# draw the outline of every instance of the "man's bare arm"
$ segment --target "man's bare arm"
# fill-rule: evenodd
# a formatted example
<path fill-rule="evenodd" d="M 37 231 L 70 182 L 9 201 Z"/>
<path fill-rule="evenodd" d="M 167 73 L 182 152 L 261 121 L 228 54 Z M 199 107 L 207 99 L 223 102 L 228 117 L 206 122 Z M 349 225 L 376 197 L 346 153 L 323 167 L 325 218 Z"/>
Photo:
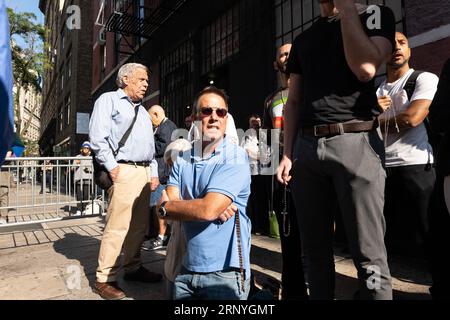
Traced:
<path fill-rule="evenodd" d="M 293 144 L 299 129 L 299 123 L 300 105 L 303 99 L 303 79 L 301 75 L 295 74 L 291 74 L 290 83 L 289 93 L 287 102 L 285 107 L 284 126 L 284 154 L 290 158 L 292 157 Z"/>
<path fill-rule="evenodd" d="M 170 200 L 165 206 L 167 213 L 167 219 L 185 221 L 214 221 L 220 218 L 220 216 L 224 214 L 232 204 L 232 200 L 228 197 L 219 193 L 207 193 L 205 197 L 201 199 L 172 201 L 171 199 L 176 199 L 176 194 L 180 195 L 178 188 L 171 186 L 167 186 L 167 193 Z"/>
<path fill-rule="evenodd" d="M 389 40 L 383 37 L 368 37 L 364 30 L 357 10 L 353 0 L 340 0 L 335 2 L 340 15 L 344 49 L 347 62 L 352 71 L 361 82 L 369 82 L 376 74 L 378 69 L 390 56 L 392 52 L 392 45 Z"/>
<path fill-rule="evenodd" d="M 290 179 L 290 171 L 292 167 L 292 158 L 293 144 L 299 128 L 299 124 L 300 106 L 303 100 L 303 77 L 297 74 L 291 74 L 290 81 L 289 96 L 285 107 L 284 126 L 284 154 L 277 171 L 277 179 L 282 183 L 287 183 Z"/>
<path fill-rule="evenodd" d="M 412 102 L 408 108 L 403 112 L 399 114 L 394 117 L 389 118 L 389 122 L 388 126 L 389 128 L 388 133 L 397 133 L 396 123 L 397 123 L 400 131 L 401 131 L 416 127 L 422 123 L 425 119 L 429 113 L 429 108 L 432 101 L 424 99 L 420 99 Z M 387 122 L 383 118 L 380 122 L 380 126 L 383 131 Z"/>

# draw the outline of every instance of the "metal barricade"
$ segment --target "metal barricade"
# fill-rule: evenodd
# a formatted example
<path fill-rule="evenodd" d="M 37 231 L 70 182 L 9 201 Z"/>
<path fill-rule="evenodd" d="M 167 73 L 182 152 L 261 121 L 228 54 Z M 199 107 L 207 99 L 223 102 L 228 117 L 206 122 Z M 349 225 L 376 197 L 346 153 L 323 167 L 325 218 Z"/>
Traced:
<path fill-rule="evenodd" d="M 93 168 L 92 157 L 61 157 L 59 158 L 7 158 L 0 170 L 0 226 L 5 225 L 51 221 L 59 220 L 69 217 L 101 215 L 105 214 L 107 207 L 107 194 L 101 189 L 97 187 L 93 180 Z"/>

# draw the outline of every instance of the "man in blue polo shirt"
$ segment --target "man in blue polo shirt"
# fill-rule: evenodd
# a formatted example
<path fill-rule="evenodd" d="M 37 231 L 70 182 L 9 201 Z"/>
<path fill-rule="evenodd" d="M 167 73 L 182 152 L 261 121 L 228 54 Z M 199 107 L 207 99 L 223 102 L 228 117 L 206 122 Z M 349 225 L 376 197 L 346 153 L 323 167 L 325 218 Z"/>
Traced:
<path fill-rule="evenodd" d="M 174 299 L 178 300 L 199 299 L 246 300 L 249 292 L 250 269 L 251 224 L 245 210 L 250 191 L 250 183 L 251 179 L 247 154 L 243 149 L 230 142 L 225 135 L 228 109 L 227 98 L 224 92 L 214 87 L 208 87 L 198 94 L 194 104 L 194 113 L 197 121 L 201 121 L 202 140 L 194 143 L 194 147 L 176 160 L 168 183 L 167 192 L 158 208 L 158 212 L 161 218 L 181 221 L 187 241 L 187 250 L 183 260 L 182 270 L 175 280 Z"/>

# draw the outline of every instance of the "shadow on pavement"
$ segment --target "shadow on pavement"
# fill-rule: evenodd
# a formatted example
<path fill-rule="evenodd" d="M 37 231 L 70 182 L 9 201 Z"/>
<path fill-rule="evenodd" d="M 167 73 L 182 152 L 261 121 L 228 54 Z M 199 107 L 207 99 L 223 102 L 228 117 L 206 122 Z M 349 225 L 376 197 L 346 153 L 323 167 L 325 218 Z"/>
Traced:
<path fill-rule="evenodd" d="M 275 272 L 282 273 L 282 256 L 280 252 L 278 252 L 263 248 L 253 245 L 251 249 L 251 263 L 259 266 L 262 268 L 270 270 Z"/>
<path fill-rule="evenodd" d="M 66 233 L 64 238 L 53 243 L 54 250 L 63 255 L 68 259 L 78 261 L 83 270 L 85 275 L 88 280 L 90 289 L 93 289 L 95 284 L 95 275 L 98 264 L 98 255 L 101 241 L 93 236 L 86 236 L 75 233 Z M 162 299 L 162 282 L 154 284 L 149 284 L 138 282 L 129 282 L 122 279 L 123 272 L 120 270 L 118 282 L 120 286 L 126 294 L 127 299 L 141 300 L 142 299 Z M 149 255 L 144 253 L 142 258 L 146 267 L 153 271 L 160 272 L 161 255 L 154 253 Z M 158 270 L 152 270 L 156 268 Z"/>
<path fill-rule="evenodd" d="M 78 261 L 84 272 L 89 282 L 89 286 L 93 289 L 95 281 L 95 270 L 97 266 L 97 258 L 100 245 L 100 241 L 94 237 L 90 236 L 85 236 L 75 233 L 66 233 L 64 238 L 54 242 L 53 245 L 55 252 L 62 254 L 68 259 Z"/>

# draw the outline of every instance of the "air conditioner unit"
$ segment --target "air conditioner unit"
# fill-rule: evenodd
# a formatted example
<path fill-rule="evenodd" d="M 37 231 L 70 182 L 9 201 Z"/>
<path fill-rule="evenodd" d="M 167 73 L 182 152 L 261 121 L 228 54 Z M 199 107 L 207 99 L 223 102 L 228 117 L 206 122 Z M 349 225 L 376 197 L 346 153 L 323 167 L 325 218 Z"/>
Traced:
<path fill-rule="evenodd" d="M 104 46 L 106 43 L 106 31 L 104 27 L 102 27 L 99 32 L 98 40 L 98 44 L 102 46 Z"/>

